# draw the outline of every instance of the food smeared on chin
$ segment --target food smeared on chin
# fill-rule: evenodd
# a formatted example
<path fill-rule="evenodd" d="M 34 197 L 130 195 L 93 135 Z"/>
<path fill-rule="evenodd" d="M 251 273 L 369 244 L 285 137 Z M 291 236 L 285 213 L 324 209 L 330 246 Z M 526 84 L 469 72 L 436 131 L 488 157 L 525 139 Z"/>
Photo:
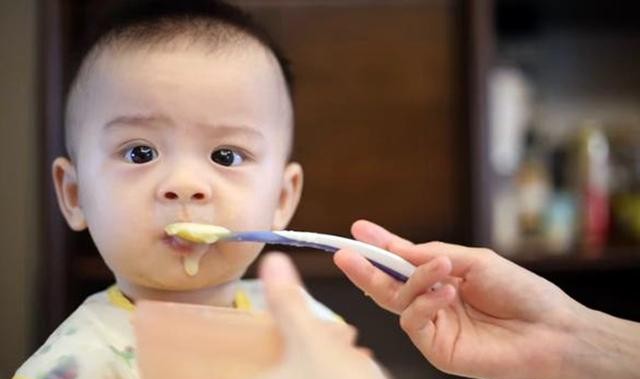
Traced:
<path fill-rule="evenodd" d="M 184 269 L 187 275 L 192 276 L 198 275 L 199 267 L 200 258 L 201 259 L 205 252 L 198 252 L 188 255 L 182 256 L 182 261 Z"/>
<path fill-rule="evenodd" d="M 231 234 L 229 230 L 223 227 L 207 224 L 184 222 L 168 224 L 165 228 L 165 233 L 169 236 L 176 237 L 189 242 L 199 244 L 211 244 L 216 242 L 221 238 Z M 207 250 L 201 250 L 199 251 L 194 251 L 189 254 L 185 254 L 181 257 L 184 269 L 187 275 L 194 276 L 198 274 L 200 260 Z"/>

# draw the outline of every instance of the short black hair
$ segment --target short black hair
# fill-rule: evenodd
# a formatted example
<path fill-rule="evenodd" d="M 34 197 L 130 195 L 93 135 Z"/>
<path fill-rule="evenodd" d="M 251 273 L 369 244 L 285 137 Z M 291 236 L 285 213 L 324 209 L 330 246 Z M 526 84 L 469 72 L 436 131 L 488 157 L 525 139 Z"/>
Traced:
<path fill-rule="evenodd" d="M 221 23 L 237 30 L 256 40 L 274 55 L 282 71 L 290 96 L 293 92 L 294 78 L 290 61 L 281 48 L 267 31 L 247 12 L 240 8 L 220 0 L 126 0 L 108 10 L 94 23 L 89 28 L 87 36 L 78 49 L 79 57 L 76 62 L 72 77 L 77 76 L 82 62 L 96 45 L 127 35 L 142 41 L 146 39 L 151 41 L 156 37 L 160 25 L 187 23 L 191 20 L 200 20 Z M 140 33 L 134 36 L 126 32 Z"/>

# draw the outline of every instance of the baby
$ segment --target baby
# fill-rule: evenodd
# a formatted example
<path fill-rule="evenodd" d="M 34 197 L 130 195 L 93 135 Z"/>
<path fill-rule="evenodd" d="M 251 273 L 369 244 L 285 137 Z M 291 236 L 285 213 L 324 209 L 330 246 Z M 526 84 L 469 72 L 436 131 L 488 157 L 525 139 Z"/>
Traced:
<path fill-rule="evenodd" d="M 16 378 L 137 378 L 135 343 L 129 319 L 136 300 L 147 299 L 249 309 L 263 309 L 264 301 L 259 283 L 240 279 L 263 246 L 256 244 L 196 244 L 165 234 L 165 226 L 181 221 L 220 225 L 232 230 L 283 229 L 291 219 L 300 198 L 303 176 L 301 165 L 289 161 L 293 130 L 291 79 L 286 62 L 272 42 L 242 11 L 221 3 L 168 0 L 125 12 L 104 30 L 85 57 L 69 92 L 65 125 L 68 157 L 58 157 L 53 163 L 53 177 L 61 211 L 73 231 L 88 230 L 116 280 L 116 285 L 87 299 L 16 373 Z M 319 318 L 334 320 L 336 315 L 309 297 L 310 305 Z"/>

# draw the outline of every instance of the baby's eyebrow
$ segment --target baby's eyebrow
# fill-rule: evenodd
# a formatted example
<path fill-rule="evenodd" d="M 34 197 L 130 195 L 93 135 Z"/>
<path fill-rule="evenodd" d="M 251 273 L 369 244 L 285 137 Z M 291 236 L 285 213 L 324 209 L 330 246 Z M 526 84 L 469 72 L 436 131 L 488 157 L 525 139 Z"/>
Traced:
<path fill-rule="evenodd" d="M 161 115 L 122 115 L 115 118 L 109 121 L 105 125 L 105 129 L 111 128 L 115 126 L 138 125 L 145 126 L 162 125 L 164 126 L 172 124 L 169 118 Z"/>
<path fill-rule="evenodd" d="M 245 137 L 259 139 L 259 140 L 264 139 L 264 135 L 258 130 L 248 126 L 242 125 L 215 125 L 204 123 L 199 123 L 198 126 L 204 133 L 214 136 L 226 136 L 239 135 Z"/>
<path fill-rule="evenodd" d="M 139 126 L 166 127 L 174 125 L 170 118 L 162 115 L 122 115 L 116 117 L 105 124 L 105 129 L 108 129 L 119 126 L 128 126 L 135 125 Z M 264 139 L 263 134 L 257 129 L 244 125 L 227 125 L 223 124 L 219 125 L 204 123 L 198 123 L 197 126 L 206 133 L 220 136 L 237 135 L 242 135 L 253 138 Z"/>

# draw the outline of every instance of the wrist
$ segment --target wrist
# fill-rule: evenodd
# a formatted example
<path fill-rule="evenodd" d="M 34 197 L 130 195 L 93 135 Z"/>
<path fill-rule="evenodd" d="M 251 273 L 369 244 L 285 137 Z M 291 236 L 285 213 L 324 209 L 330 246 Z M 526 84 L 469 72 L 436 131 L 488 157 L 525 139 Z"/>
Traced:
<path fill-rule="evenodd" d="M 574 318 L 571 330 L 571 343 L 567 344 L 567 350 L 565 350 L 563 378 L 609 378 L 613 379 L 636 378 L 640 369 L 638 358 L 640 354 L 640 324 L 617 318 L 595 310 L 580 306 L 579 316 Z"/>

